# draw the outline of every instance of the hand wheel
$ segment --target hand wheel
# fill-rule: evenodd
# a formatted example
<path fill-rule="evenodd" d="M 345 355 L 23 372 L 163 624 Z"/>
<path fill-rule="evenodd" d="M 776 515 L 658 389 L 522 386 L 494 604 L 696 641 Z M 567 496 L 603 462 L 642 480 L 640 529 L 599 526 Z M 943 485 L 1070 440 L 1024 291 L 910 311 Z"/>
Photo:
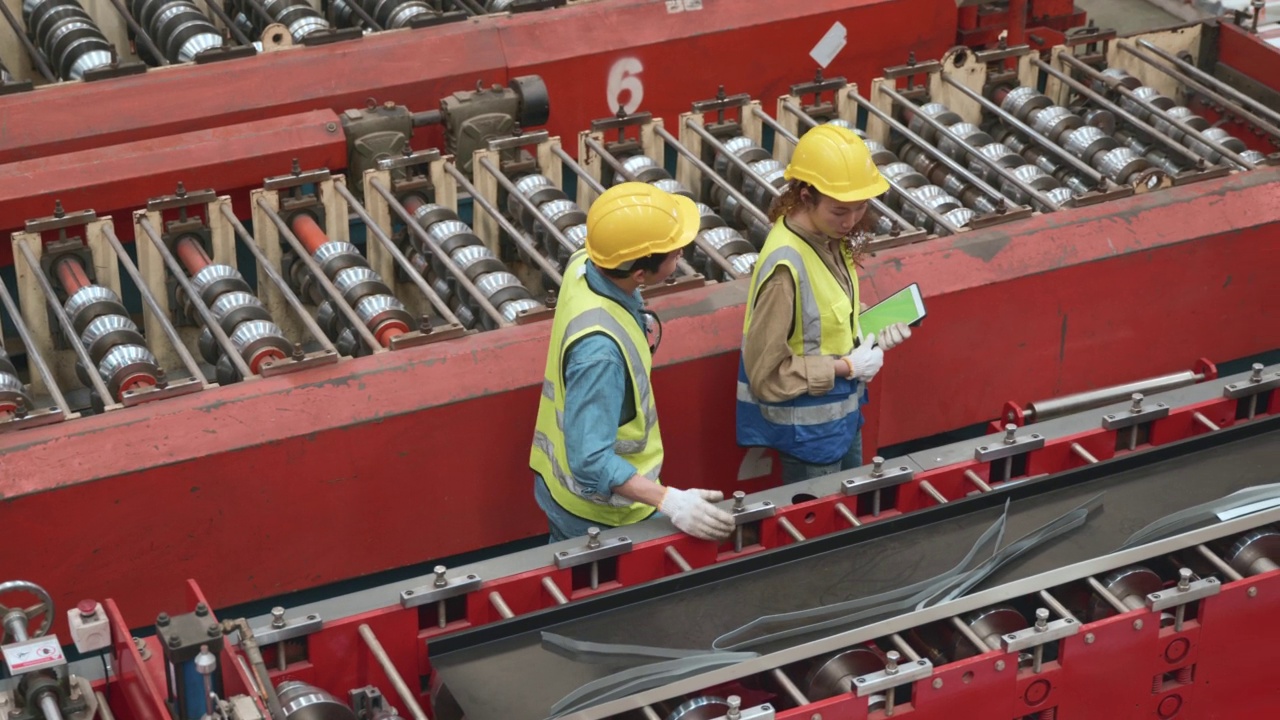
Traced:
<path fill-rule="evenodd" d="M 10 631 L 10 621 L 20 613 L 25 620 L 24 627 L 29 639 L 43 636 L 48 632 L 52 624 L 54 607 L 52 599 L 46 590 L 32 582 L 16 580 L 0 583 L 0 599 L 12 592 L 20 591 L 36 595 L 41 601 L 27 608 L 10 608 L 0 603 L 0 622 L 4 623 L 0 631 L 0 644 L 18 640 Z M 30 632 L 30 624 L 33 619 L 42 616 L 43 620 L 35 632 Z"/>

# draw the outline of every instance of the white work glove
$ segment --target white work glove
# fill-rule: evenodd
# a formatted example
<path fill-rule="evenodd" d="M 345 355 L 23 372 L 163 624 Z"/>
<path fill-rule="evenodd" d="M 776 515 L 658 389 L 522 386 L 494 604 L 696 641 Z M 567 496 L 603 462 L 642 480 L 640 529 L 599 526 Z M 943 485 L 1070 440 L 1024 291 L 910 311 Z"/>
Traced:
<path fill-rule="evenodd" d="M 865 383 L 870 382 L 883 366 L 884 358 L 884 352 L 876 343 L 876 335 L 868 334 L 863 340 L 862 344 L 851 353 L 844 358 L 852 369 L 852 378 L 847 378 Z"/>
<path fill-rule="evenodd" d="M 905 323 L 895 323 L 878 332 L 878 346 L 883 350 L 887 351 L 898 345 L 902 344 L 905 340 L 911 337 L 911 330 Z"/>
<path fill-rule="evenodd" d="M 728 537 L 735 527 L 734 519 L 730 513 L 711 504 L 723 500 L 723 492 L 701 489 L 684 490 L 668 487 L 659 507 L 659 511 L 668 517 L 677 528 L 691 536 L 706 540 L 722 540 Z"/>

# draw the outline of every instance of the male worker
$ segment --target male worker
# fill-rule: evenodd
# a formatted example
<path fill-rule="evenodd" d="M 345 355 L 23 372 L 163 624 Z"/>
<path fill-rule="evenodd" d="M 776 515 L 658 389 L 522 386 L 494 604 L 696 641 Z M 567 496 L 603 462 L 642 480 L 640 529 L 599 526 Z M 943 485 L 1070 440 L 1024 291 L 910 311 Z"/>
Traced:
<path fill-rule="evenodd" d="M 857 262 L 864 249 L 861 230 L 869 201 L 889 189 L 861 139 L 851 129 L 826 124 L 810 130 L 800 138 L 784 174 L 789 183 L 770 209 L 773 225 L 754 268 L 745 319 L 737 398 L 737 434 L 739 445 L 771 447 L 781 454 L 783 483 L 794 483 L 862 465 L 860 404 L 865 401 L 865 387 L 883 366 L 884 351 L 902 342 L 912 334 L 907 325 L 895 324 L 875 335 L 863 336 L 858 320 L 859 298 Z"/>
<path fill-rule="evenodd" d="M 663 447 L 650 380 L 652 351 L 646 331 L 657 316 L 644 310 L 639 287 L 661 283 L 674 272 L 682 248 L 691 242 L 699 229 L 700 215 L 693 202 L 641 182 L 626 182 L 606 190 L 588 209 L 585 249 L 574 254 L 565 268 L 553 324 L 530 462 L 535 475 L 535 499 L 549 518 L 551 542 L 584 535 L 591 526 L 622 526 L 641 521 L 661 510 L 680 530 L 701 539 L 720 540 L 735 528 L 731 514 L 711 504 L 724 498 L 720 491 L 664 487 L 659 481 L 663 460 Z"/>

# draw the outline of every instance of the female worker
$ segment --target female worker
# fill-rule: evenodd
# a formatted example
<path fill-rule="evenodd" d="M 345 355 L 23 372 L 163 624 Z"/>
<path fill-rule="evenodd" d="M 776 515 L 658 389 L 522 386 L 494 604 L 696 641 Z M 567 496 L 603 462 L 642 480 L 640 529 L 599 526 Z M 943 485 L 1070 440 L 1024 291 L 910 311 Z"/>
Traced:
<path fill-rule="evenodd" d="M 824 124 L 808 131 L 799 141 L 784 176 L 790 182 L 772 206 L 769 217 L 774 224 L 754 269 L 747 305 L 737 391 L 737 437 L 739 445 L 771 447 L 781 454 L 783 483 L 793 483 L 862 465 L 860 405 L 866 400 L 865 387 L 881 369 L 885 351 L 910 337 L 909 327 L 898 323 L 874 335 L 861 336 L 857 310 L 860 306 L 856 268 L 866 234 L 859 229 L 869 201 L 889 189 L 861 139 L 849 129 Z"/>

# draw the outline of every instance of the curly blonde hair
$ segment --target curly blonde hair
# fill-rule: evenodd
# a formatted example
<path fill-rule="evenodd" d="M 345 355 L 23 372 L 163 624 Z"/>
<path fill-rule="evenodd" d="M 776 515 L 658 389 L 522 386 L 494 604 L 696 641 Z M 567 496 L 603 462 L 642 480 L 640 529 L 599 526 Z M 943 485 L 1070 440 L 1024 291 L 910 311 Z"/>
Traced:
<path fill-rule="evenodd" d="M 799 181 L 791 181 L 784 188 L 781 194 L 775 198 L 769 209 L 768 217 L 772 224 L 780 218 L 788 217 L 798 209 L 815 210 L 823 195 L 810 184 Z M 842 240 L 841 247 L 858 267 L 862 267 L 861 260 L 869 254 L 868 244 L 874 234 L 873 230 L 874 224 L 869 213 L 866 213 L 848 234 Z"/>

